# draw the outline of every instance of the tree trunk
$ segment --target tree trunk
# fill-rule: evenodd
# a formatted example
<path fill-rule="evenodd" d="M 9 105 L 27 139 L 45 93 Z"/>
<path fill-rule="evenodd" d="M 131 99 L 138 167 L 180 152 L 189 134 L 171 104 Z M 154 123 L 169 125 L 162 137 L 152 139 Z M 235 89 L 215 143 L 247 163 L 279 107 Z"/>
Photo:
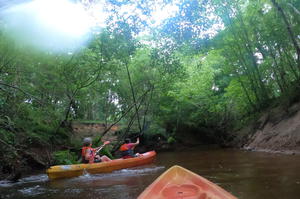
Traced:
<path fill-rule="evenodd" d="M 291 60 L 291 56 L 289 55 L 288 54 L 286 50 L 284 49 L 283 48 L 283 52 L 285 56 L 287 61 L 288 61 L 288 64 L 291 69 L 295 75 L 296 79 L 299 80 L 300 78 L 299 71 L 300 73 L 300 69 L 299 67 L 297 72 L 297 68 L 294 68 L 294 63 L 292 63 L 292 61 L 294 62 L 294 60 Z"/>
<path fill-rule="evenodd" d="M 154 87 L 151 85 L 152 86 L 150 96 L 150 100 L 149 98 L 148 102 L 146 106 L 146 109 L 144 115 L 142 127 L 142 132 L 143 130 L 142 134 L 145 130 L 146 126 L 146 118 L 150 105 L 152 101 Z"/>
<path fill-rule="evenodd" d="M 250 105 L 253 109 L 255 112 L 257 109 L 257 108 L 255 104 L 253 103 L 247 90 L 243 82 L 238 74 L 237 73 L 238 79 L 238 80 L 240 83 L 242 87 L 244 92 L 246 95 L 248 101 Z"/>
<path fill-rule="evenodd" d="M 281 62 L 285 64 L 285 63 L 287 61 L 286 65 L 288 65 L 295 78 L 295 79 L 299 79 L 299 77 L 296 70 L 298 70 L 293 67 L 295 66 L 293 66 L 287 56 L 286 59 L 286 60 L 285 62 L 284 60 L 284 55 L 281 53 L 285 51 L 285 49 L 281 48 L 278 44 L 277 46 L 277 50 L 279 53 Z"/>
<path fill-rule="evenodd" d="M 135 108 L 137 116 L 138 124 L 140 133 L 142 130 L 140 120 L 140 119 L 137 106 L 136 101 L 135 94 L 133 88 L 133 86 L 129 70 L 127 61 L 125 64 L 126 68 L 129 81 L 131 90 L 131 92 L 135 106 Z"/>
<path fill-rule="evenodd" d="M 281 16 L 283 20 L 287 30 L 289 36 L 293 44 L 297 54 L 297 64 L 300 70 L 300 47 L 297 42 L 296 39 L 294 32 L 293 32 L 290 24 L 289 23 L 285 13 L 282 8 L 276 1 L 277 0 L 271 0 L 272 4 L 274 5 L 278 12 Z"/>
<path fill-rule="evenodd" d="M 101 134 L 100 139 L 107 133 L 108 133 L 111 128 L 116 124 L 124 117 L 128 114 L 133 107 L 137 107 L 138 108 L 136 105 L 136 103 L 132 104 L 117 120 L 112 124 Z M 137 101 L 142 100 L 143 100 L 143 99 L 150 90 L 148 90 L 144 92 L 142 96 L 139 97 Z M 100 141 L 99 139 L 98 142 Z"/>
<path fill-rule="evenodd" d="M 239 35 L 243 35 L 235 32 L 235 28 L 233 25 L 233 23 L 228 13 L 226 13 L 227 15 L 227 17 L 230 23 L 231 29 L 233 30 L 232 32 L 235 38 L 241 38 L 243 41 L 244 48 L 246 49 L 248 54 L 251 58 L 252 63 L 254 64 L 255 72 L 250 65 L 249 67 L 244 57 L 244 53 L 242 51 L 241 46 L 237 45 L 239 54 L 239 56 L 238 60 L 240 60 L 243 64 L 246 72 L 251 84 L 251 87 L 254 93 L 259 104 L 263 104 L 265 100 L 266 100 L 264 96 L 267 95 L 267 92 L 262 92 L 261 90 L 266 90 L 261 79 L 261 76 L 258 70 L 255 58 L 254 57 L 255 62 L 253 63 L 253 56 L 251 52 L 249 55 L 249 50 L 247 45 L 246 43 L 250 44 L 249 43 L 249 39 L 247 40 Z M 244 35 L 245 34 L 246 34 L 244 28 L 243 26 Z M 260 91 L 257 91 L 257 87 L 259 90 Z M 247 35 L 246 36 L 246 38 L 248 38 Z"/>
<path fill-rule="evenodd" d="M 244 46 L 246 50 L 254 68 L 254 73 L 258 82 L 258 83 L 260 90 L 260 95 L 262 96 L 263 100 L 263 102 L 267 101 L 269 98 L 267 90 L 262 80 L 262 76 L 258 68 L 258 65 L 255 56 L 254 57 L 252 42 L 250 41 L 248 33 L 246 29 L 246 25 L 245 25 L 242 17 L 237 18 L 240 20 L 244 34 L 240 34 L 244 36 Z"/>
<path fill-rule="evenodd" d="M 262 102 L 261 97 L 258 92 L 257 90 L 258 86 L 256 77 L 253 73 L 249 68 L 247 65 L 246 61 L 243 56 L 240 46 L 238 46 L 239 58 L 238 58 L 242 64 L 243 67 L 246 73 L 248 80 L 249 78 L 251 88 L 255 95 L 257 102 L 261 103 Z"/>

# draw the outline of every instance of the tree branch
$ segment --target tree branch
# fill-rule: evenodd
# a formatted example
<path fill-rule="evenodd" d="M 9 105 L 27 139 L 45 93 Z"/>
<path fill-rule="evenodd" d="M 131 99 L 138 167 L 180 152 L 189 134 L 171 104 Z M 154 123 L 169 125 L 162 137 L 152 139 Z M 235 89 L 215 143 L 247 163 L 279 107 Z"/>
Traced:
<path fill-rule="evenodd" d="M 299 15 L 300 15 L 300 11 L 290 3 L 287 3 L 287 5 L 289 5 L 294 11 L 296 13 Z"/>
<path fill-rule="evenodd" d="M 18 90 L 24 94 L 36 100 L 37 100 L 38 103 L 42 105 L 44 104 L 40 99 L 31 94 L 16 86 L 10 85 L 1 81 L 0 80 L 0 85 L 1 85 L 12 88 Z"/>
<path fill-rule="evenodd" d="M 129 113 L 132 108 L 136 106 L 136 105 L 134 102 L 133 105 L 132 103 L 128 109 L 127 109 L 125 113 L 124 113 L 112 124 L 104 131 L 100 137 L 100 139 L 96 142 L 99 142 L 101 138 L 102 137 L 107 133 L 108 133 L 111 128 L 116 124 L 124 117 Z M 143 99 L 144 97 L 151 89 L 148 89 L 142 96 L 141 95 L 137 101 L 139 101 Z"/>

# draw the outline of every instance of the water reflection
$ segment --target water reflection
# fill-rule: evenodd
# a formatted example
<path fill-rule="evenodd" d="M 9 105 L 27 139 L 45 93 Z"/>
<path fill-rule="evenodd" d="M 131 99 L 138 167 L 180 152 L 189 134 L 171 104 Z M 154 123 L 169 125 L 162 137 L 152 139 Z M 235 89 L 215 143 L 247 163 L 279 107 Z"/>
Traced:
<path fill-rule="evenodd" d="M 298 199 L 300 194 L 300 156 L 294 156 L 264 153 L 260 152 L 250 152 L 228 149 L 224 150 L 220 149 L 201 149 L 203 148 L 179 152 L 172 152 L 158 153 L 157 159 L 155 164 L 131 169 L 125 169 L 106 174 L 86 175 L 75 178 L 49 181 L 45 174 L 32 176 L 21 179 L 19 182 L 11 184 L 6 181 L 0 181 L 0 188 L 1 198 L 51 198 L 55 199 L 70 198 L 90 198 L 113 199 L 117 198 L 128 199 L 134 199 L 150 184 L 162 173 L 168 168 L 176 164 L 191 170 L 199 174 L 224 188 L 236 196 L 241 199 Z"/>
<path fill-rule="evenodd" d="M 289 199 L 295 199 L 300 197 L 300 187 L 297 183 L 300 179 L 300 174 L 299 170 L 300 166 L 300 156 L 294 156 L 256 152 L 250 152 L 228 149 L 224 150 L 210 149 L 211 150 L 190 151 L 180 152 L 172 154 L 172 159 L 167 163 L 166 168 L 176 163 L 189 169 L 197 173 L 221 186 L 241 199 L 278 199 L 284 198 Z M 166 159 L 167 157 L 161 157 L 167 154 L 162 154 L 160 158 Z"/>

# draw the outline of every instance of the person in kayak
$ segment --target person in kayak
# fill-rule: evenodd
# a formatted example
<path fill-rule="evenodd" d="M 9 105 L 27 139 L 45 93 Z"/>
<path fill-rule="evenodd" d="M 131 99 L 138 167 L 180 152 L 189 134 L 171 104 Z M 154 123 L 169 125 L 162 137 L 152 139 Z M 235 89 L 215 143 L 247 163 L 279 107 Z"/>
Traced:
<path fill-rule="evenodd" d="M 97 151 L 105 145 L 105 143 L 109 143 L 110 142 L 105 142 L 104 145 L 101 146 L 96 148 L 92 148 L 92 139 L 88 137 L 83 139 L 82 155 L 82 163 L 93 163 L 104 162 L 111 161 L 111 159 L 104 155 L 103 156 L 97 155 Z"/>
<path fill-rule="evenodd" d="M 122 144 L 119 150 L 121 151 L 121 154 L 123 159 L 135 157 L 139 156 L 139 154 L 134 154 L 134 149 L 139 143 L 139 138 L 136 139 L 138 140 L 134 143 L 131 143 L 131 141 L 128 137 L 127 139 L 126 137 L 125 142 L 123 145 Z"/>

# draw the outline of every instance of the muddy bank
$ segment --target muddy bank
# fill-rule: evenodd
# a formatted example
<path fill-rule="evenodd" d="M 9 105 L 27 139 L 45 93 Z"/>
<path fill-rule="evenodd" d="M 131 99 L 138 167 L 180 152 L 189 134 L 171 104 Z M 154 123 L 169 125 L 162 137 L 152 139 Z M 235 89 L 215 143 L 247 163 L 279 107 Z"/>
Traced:
<path fill-rule="evenodd" d="M 255 121 L 250 125 L 244 128 L 239 131 L 235 132 L 236 137 L 237 137 L 235 141 L 237 145 L 243 149 L 249 150 L 269 152 L 275 153 L 296 154 L 300 154 L 300 101 L 299 103 L 294 104 L 288 108 L 284 107 L 280 107 L 274 108 L 265 113 L 256 121 Z"/>
<path fill-rule="evenodd" d="M 82 122 L 72 122 L 71 125 L 72 132 L 75 138 L 79 139 L 83 139 L 85 137 L 96 137 L 102 134 L 107 128 L 111 124 L 107 125 L 106 125 L 102 123 L 98 123 L 90 122 L 92 123 Z M 113 125 L 107 134 L 103 137 L 103 140 L 108 139 L 113 139 L 114 141 L 115 137 L 114 132 L 115 132 L 120 129 L 119 125 Z"/>

